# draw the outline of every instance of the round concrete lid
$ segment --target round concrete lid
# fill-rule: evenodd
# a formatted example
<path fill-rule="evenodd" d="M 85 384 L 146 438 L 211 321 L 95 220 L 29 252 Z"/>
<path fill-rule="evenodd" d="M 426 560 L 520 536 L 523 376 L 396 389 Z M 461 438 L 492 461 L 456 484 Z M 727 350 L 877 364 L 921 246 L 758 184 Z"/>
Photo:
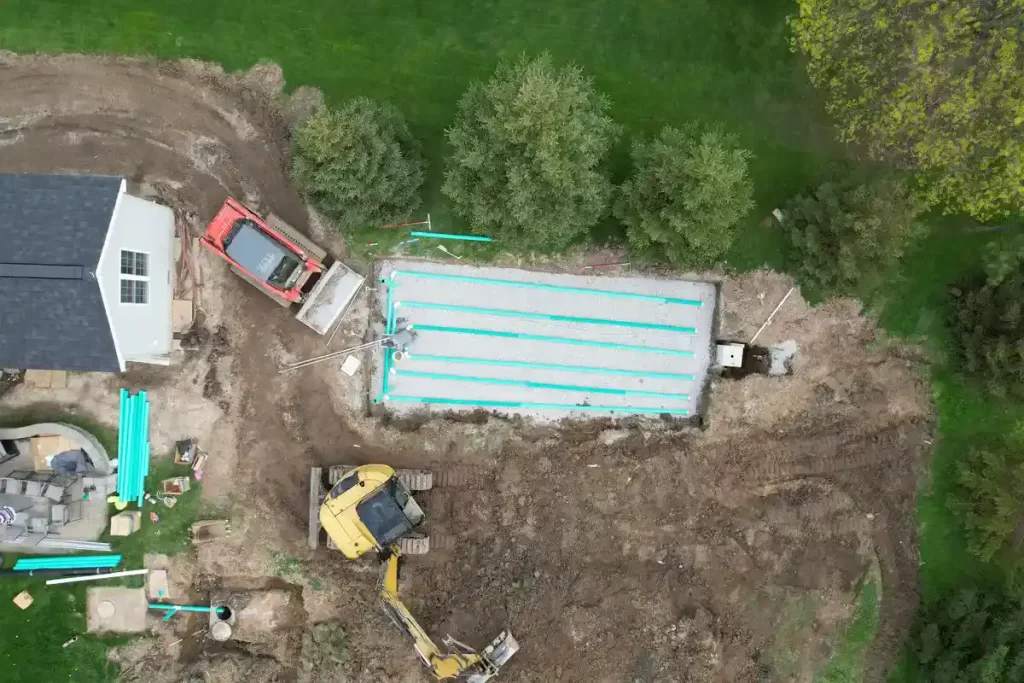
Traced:
<path fill-rule="evenodd" d="M 116 612 L 115 604 L 111 601 L 101 601 L 97 607 L 97 612 L 100 617 L 106 619 L 113 617 Z"/>
<path fill-rule="evenodd" d="M 219 622 L 214 624 L 210 632 L 214 640 L 221 641 L 225 641 L 231 637 L 232 629 L 226 622 Z"/>

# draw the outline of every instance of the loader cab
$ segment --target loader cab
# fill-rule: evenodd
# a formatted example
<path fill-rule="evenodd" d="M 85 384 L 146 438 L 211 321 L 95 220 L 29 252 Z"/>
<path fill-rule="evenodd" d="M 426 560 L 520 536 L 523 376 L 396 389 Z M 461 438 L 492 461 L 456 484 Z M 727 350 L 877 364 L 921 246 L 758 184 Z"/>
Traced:
<path fill-rule="evenodd" d="M 350 559 L 355 559 L 371 550 L 382 551 L 411 532 L 424 521 L 424 514 L 406 486 L 396 477 L 393 469 L 384 465 L 363 465 L 348 471 L 329 491 L 320 510 L 321 524 L 336 546 Z"/>
<path fill-rule="evenodd" d="M 249 218 L 239 218 L 233 224 L 223 241 L 225 252 L 229 258 L 258 279 L 280 289 L 287 290 L 294 286 L 302 272 L 300 259 L 282 244 L 274 239 Z"/>

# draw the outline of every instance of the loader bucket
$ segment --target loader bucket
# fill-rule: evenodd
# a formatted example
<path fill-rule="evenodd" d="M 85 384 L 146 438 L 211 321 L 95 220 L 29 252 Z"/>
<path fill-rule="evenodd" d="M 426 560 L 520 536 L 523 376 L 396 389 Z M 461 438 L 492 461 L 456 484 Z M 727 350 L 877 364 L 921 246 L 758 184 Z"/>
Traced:
<path fill-rule="evenodd" d="M 306 298 L 296 317 L 300 321 L 323 336 L 347 310 L 362 287 L 364 278 L 340 262 L 335 262 L 320 278 Z"/>

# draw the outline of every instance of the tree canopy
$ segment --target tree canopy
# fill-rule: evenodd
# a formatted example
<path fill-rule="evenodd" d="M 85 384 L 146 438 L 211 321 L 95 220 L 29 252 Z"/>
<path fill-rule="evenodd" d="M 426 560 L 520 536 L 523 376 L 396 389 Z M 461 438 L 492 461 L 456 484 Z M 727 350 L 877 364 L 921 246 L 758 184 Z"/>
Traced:
<path fill-rule="evenodd" d="M 606 214 L 612 187 L 602 165 L 619 129 L 607 115 L 608 103 L 577 66 L 554 67 L 546 54 L 538 58 L 502 63 L 489 82 L 473 84 L 459 102 L 457 117 L 447 136 L 453 150 L 449 159 L 443 191 L 474 233 L 497 237 L 513 247 L 557 251 L 565 248 Z"/>
<path fill-rule="evenodd" d="M 678 267 L 707 267 L 715 264 L 731 247 L 737 223 L 753 208 L 753 186 L 747 168 L 751 153 L 738 147 L 736 139 L 717 130 L 700 131 L 695 125 L 682 130 L 666 126 L 653 141 L 638 140 L 633 147 L 634 174 L 621 187 L 615 213 L 626 224 L 629 241 L 638 251 L 653 251 Z"/>
<path fill-rule="evenodd" d="M 826 94 L 828 110 L 838 118 L 844 139 L 864 141 L 871 154 L 919 172 L 932 200 L 952 211 L 965 211 L 983 220 L 1024 210 L 1024 0 L 799 0 L 799 14 L 792 21 L 795 48 L 807 56 L 810 79 Z"/>
<path fill-rule="evenodd" d="M 898 261 L 906 247 L 921 228 L 916 220 L 924 207 L 904 181 L 898 180 L 880 180 L 870 184 L 860 184 L 853 178 L 827 182 L 792 199 L 784 213 L 783 227 L 789 239 L 788 259 L 792 270 L 805 284 L 809 284 L 824 295 L 854 295 L 875 287 L 888 270 Z"/>
<path fill-rule="evenodd" d="M 913 643 L 913 650 L 918 680 L 930 683 L 1018 683 L 1024 679 L 1024 609 L 1019 602 L 1007 596 L 987 595 L 972 591 L 963 591 L 926 611 Z"/>
<path fill-rule="evenodd" d="M 294 178 L 318 209 L 336 221 L 342 230 L 393 222 L 405 218 L 419 206 L 425 166 L 417 143 L 411 135 L 401 114 L 389 104 L 357 97 L 337 109 L 321 108 L 298 127 L 294 134 Z"/>
<path fill-rule="evenodd" d="M 959 364 L 965 373 L 984 381 L 987 388 L 995 393 L 1024 395 L 1024 238 L 1019 238 L 1006 245 L 992 244 L 987 247 L 984 259 L 985 273 L 951 289 L 949 323 L 956 346 Z"/>

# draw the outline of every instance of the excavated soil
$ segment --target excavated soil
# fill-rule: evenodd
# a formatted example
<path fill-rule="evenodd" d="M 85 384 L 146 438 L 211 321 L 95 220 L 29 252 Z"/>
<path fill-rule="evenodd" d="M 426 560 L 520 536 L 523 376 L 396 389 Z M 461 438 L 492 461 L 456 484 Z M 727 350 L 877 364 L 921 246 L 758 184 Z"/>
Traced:
<path fill-rule="evenodd" d="M 566 682 L 619 683 L 810 681 L 848 621 L 858 589 L 873 576 L 882 576 L 882 629 L 870 652 L 868 681 L 879 681 L 894 660 L 912 618 L 918 584 L 914 493 L 933 430 L 926 384 L 914 353 L 879 338 L 854 301 L 834 301 L 812 309 L 794 294 L 758 341 L 767 345 L 793 340 L 799 349 L 791 375 L 715 381 L 704 429 L 676 431 L 656 421 L 591 421 L 544 427 L 478 415 L 472 420 L 406 420 L 393 424 L 367 413 L 365 378 L 341 374 L 339 360 L 279 375 L 280 363 L 324 353 L 325 342 L 203 252 L 198 323 L 175 367 L 132 369 L 124 378 L 74 374 L 63 391 L 14 386 L 2 399 L 6 407 L 45 401 L 115 426 L 117 387 L 148 388 L 153 406 L 153 452 L 165 452 L 178 437 L 197 436 L 212 458 L 203 481 L 205 497 L 232 510 L 233 535 L 175 559 L 172 569 L 190 581 L 196 598 L 227 582 L 240 587 L 279 581 L 299 589 L 307 623 L 339 619 L 347 634 L 345 681 L 417 683 L 428 680 L 410 646 L 376 607 L 374 562 L 346 563 L 326 550 L 305 551 L 308 469 L 313 464 L 378 461 L 443 469 L 447 484 L 421 496 L 438 552 L 407 560 L 402 593 L 431 634 L 450 634 L 478 647 L 509 626 L 523 647 L 498 680 L 514 683 Z M 288 110 L 279 70 L 266 65 L 234 76 L 200 63 L 2 54 L 0 60 L 0 171 L 119 173 L 175 210 L 181 226 L 197 234 L 227 194 L 277 213 L 341 257 L 343 244 L 305 205 L 288 180 Z M 153 638 L 116 650 L 126 681 L 302 681 L 298 636 L 284 639 L 273 650 L 211 645 L 190 619 L 175 619 Z M 753 334 L 792 284 L 785 276 L 762 271 L 722 282 L 721 338 L 747 339 Z M 363 341 L 370 312 L 364 295 L 330 346 L 338 350 Z"/>

